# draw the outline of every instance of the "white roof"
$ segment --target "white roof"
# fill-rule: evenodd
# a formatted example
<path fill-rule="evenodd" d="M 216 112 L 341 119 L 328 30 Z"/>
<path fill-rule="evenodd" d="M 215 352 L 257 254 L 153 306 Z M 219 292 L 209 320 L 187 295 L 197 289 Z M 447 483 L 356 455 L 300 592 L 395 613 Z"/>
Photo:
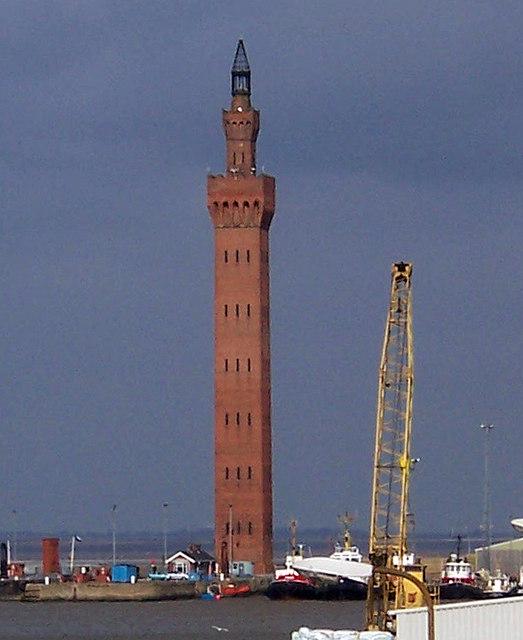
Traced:
<path fill-rule="evenodd" d="M 191 563 L 195 563 L 195 559 L 191 557 L 187 554 L 182 551 L 178 551 L 173 555 L 171 557 L 167 558 L 166 562 L 169 563 L 173 562 L 178 559 L 182 558 L 187 560 Z"/>
<path fill-rule="evenodd" d="M 523 543 L 523 538 L 513 538 L 515 539 L 511 539 L 493 544 L 488 548 L 493 549 L 499 547 L 505 546 L 509 548 L 512 545 L 516 546 Z M 482 551 L 487 547 L 477 547 L 479 548 L 475 548 L 475 552 Z"/>

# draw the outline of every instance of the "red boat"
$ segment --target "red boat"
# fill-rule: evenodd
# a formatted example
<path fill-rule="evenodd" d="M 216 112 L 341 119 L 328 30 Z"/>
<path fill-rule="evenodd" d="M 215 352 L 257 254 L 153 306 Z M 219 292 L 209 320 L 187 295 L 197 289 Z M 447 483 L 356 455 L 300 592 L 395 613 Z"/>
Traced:
<path fill-rule="evenodd" d="M 251 587 L 247 584 L 241 584 L 237 585 L 232 583 L 227 583 L 221 586 L 220 593 L 221 597 L 233 597 L 246 596 L 251 593 Z"/>

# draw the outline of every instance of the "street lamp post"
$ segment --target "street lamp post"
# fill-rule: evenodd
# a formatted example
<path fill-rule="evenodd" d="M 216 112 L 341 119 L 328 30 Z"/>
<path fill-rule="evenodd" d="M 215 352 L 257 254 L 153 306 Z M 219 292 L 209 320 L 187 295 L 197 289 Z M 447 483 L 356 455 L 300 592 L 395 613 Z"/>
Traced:
<path fill-rule="evenodd" d="M 17 510 L 13 508 L 12 512 L 13 520 L 13 541 L 12 556 L 11 560 L 16 562 L 17 558 L 17 551 L 18 535 Z"/>
<path fill-rule="evenodd" d="M 164 502 L 162 505 L 163 537 L 163 559 L 164 571 L 167 567 L 167 510 L 170 503 Z"/>
<path fill-rule="evenodd" d="M 112 565 L 114 566 L 116 563 L 116 516 L 117 506 L 115 503 L 112 508 L 111 514 L 112 532 Z"/>
<path fill-rule="evenodd" d="M 229 575 L 232 575 L 233 569 L 233 508 L 232 504 L 229 504 L 229 565 L 228 569 Z"/>
<path fill-rule="evenodd" d="M 491 504 L 490 491 L 490 434 L 495 425 L 491 424 L 485 424 L 481 423 L 480 427 L 485 433 L 484 442 L 484 519 L 483 525 L 484 529 L 486 558 L 487 569 L 490 573 L 491 566 L 490 549 L 492 542 Z"/>

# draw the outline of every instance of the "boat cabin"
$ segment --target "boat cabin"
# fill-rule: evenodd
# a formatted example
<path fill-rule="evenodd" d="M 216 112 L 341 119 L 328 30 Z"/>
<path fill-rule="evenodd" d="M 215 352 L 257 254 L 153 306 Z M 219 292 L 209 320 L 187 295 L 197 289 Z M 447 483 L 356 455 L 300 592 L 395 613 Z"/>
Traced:
<path fill-rule="evenodd" d="M 441 578 L 442 583 L 458 583 L 471 584 L 475 582 L 471 564 L 466 559 L 460 558 L 453 552 L 449 557 L 444 566 L 442 571 Z"/>
<path fill-rule="evenodd" d="M 353 545 L 345 548 L 340 544 L 336 544 L 334 550 L 333 554 L 331 554 L 330 558 L 338 560 L 344 560 L 350 562 L 362 562 L 362 555 L 360 552 L 358 547 Z"/>

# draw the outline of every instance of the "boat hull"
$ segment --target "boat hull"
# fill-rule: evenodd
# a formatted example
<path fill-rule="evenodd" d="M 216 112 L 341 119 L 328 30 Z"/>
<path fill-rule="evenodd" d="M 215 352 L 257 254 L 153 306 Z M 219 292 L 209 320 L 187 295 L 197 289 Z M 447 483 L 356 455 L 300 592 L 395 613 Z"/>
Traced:
<path fill-rule="evenodd" d="M 303 581 L 281 580 L 273 580 L 269 585 L 266 592 L 267 597 L 273 600 L 287 600 L 292 599 L 305 600 L 316 599 L 316 587 Z"/>
<path fill-rule="evenodd" d="M 475 585 L 455 582 L 456 583 L 444 583 L 440 585 L 440 600 L 475 600 L 484 599 L 485 595 L 482 589 Z"/>
<path fill-rule="evenodd" d="M 308 584 L 302 581 L 287 581 L 275 580 L 271 582 L 266 592 L 267 597 L 274 600 L 285 600 L 289 599 L 308 600 L 364 600 L 367 595 L 367 585 L 350 579 L 341 579 L 337 582 L 331 581 L 315 581 L 314 583 Z"/>
<path fill-rule="evenodd" d="M 347 578 L 341 578 L 336 582 L 323 582 L 317 586 L 317 598 L 324 600 L 364 600 L 367 596 L 367 585 L 361 582 Z"/>

